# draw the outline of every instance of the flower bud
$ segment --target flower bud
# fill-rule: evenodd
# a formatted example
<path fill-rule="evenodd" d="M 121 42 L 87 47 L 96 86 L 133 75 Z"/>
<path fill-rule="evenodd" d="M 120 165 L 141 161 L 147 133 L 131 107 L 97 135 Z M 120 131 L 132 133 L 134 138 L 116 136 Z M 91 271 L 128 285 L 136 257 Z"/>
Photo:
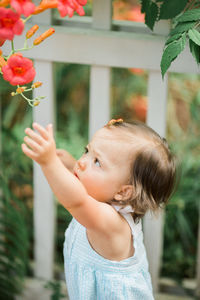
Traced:
<path fill-rule="evenodd" d="M 26 88 L 25 85 L 24 87 L 20 87 L 16 89 L 16 93 L 20 94 L 24 92 Z"/>
<path fill-rule="evenodd" d="M 15 92 L 11 92 L 11 96 L 15 96 Z"/>
<path fill-rule="evenodd" d="M 49 28 L 49 29 L 39 36 L 39 37 L 35 39 L 33 43 L 34 45 L 38 45 L 48 37 L 52 35 L 55 31 L 55 29 L 53 28 Z"/>
<path fill-rule="evenodd" d="M 0 57 L 0 71 L 1 69 L 1 68 L 7 64 L 7 63 L 3 57 L 1 55 Z"/>
<path fill-rule="evenodd" d="M 31 38 L 39 28 L 39 27 L 36 23 L 32 28 L 27 31 L 26 36 L 27 39 Z"/>
<path fill-rule="evenodd" d="M 42 84 L 42 82 L 38 81 L 34 83 L 33 83 L 31 87 L 32 89 L 40 87 Z"/>
<path fill-rule="evenodd" d="M 34 106 L 37 106 L 41 103 L 39 102 L 41 101 L 37 100 L 35 101 L 34 102 Z"/>

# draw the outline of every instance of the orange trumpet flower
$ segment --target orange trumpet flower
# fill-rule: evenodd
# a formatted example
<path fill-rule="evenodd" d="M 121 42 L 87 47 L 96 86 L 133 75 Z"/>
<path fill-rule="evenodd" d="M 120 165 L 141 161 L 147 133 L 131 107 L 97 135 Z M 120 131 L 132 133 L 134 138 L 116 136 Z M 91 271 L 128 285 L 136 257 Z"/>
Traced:
<path fill-rule="evenodd" d="M 5 7 L 9 5 L 10 4 L 10 0 L 0 0 L 0 7 Z"/>
<path fill-rule="evenodd" d="M 37 14 L 41 13 L 47 9 L 56 8 L 57 8 L 58 4 L 58 1 L 56 0 L 45 0 L 41 1 L 40 5 L 36 7 L 34 13 L 32 14 Z"/>
<path fill-rule="evenodd" d="M 39 27 L 36 23 L 32 28 L 27 31 L 26 36 L 27 39 L 31 38 L 39 28 Z"/>
<path fill-rule="evenodd" d="M 39 36 L 39 37 L 35 39 L 33 43 L 34 45 L 38 45 L 48 37 L 52 35 L 55 31 L 55 29 L 53 28 L 49 28 L 49 29 Z"/>

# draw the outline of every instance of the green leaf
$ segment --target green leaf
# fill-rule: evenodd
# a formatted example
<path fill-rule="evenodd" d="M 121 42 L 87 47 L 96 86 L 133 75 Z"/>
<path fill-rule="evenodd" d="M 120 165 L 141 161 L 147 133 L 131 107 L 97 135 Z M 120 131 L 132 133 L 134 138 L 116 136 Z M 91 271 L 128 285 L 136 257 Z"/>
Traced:
<path fill-rule="evenodd" d="M 174 41 L 179 39 L 182 35 L 182 33 L 177 33 L 179 34 L 176 34 L 170 37 L 166 40 L 165 45 L 167 45 Z"/>
<path fill-rule="evenodd" d="M 182 23 L 178 23 L 176 27 L 170 32 L 170 36 L 180 33 L 185 32 L 194 27 L 196 23 L 195 21 L 193 22 L 188 22 Z"/>
<path fill-rule="evenodd" d="M 156 19 L 157 21 L 158 11 L 158 6 L 153 2 L 152 2 L 149 7 L 149 8 L 146 12 L 145 19 L 145 23 L 152 31 L 154 26 Z"/>
<path fill-rule="evenodd" d="M 178 40 L 176 40 L 169 44 L 165 49 L 162 56 L 161 63 L 161 67 L 162 77 L 164 77 L 164 75 L 170 66 L 173 60 L 182 52 L 185 47 L 186 41 L 186 34 L 185 34 Z"/>
<path fill-rule="evenodd" d="M 195 43 L 190 39 L 189 42 L 190 51 L 198 64 L 200 63 L 200 46 Z"/>
<path fill-rule="evenodd" d="M 189 10 L 182 14 L 181 16 L 177 17 L 176 21 L 179 22 L 195 21 L 199 20 L 200 18 L 200 8 L 195 9 Z"/>
<path fill-rule="evenodd" d="M 196 44 L 200 46 L 200 33 L 195 29 L 191 29 L 188 31 L 188 35 L 190 39 L 191 40 Z"/>
<path fill-rule="evenodd" d="M 146 13 L 149 9 L 149 8 L 151 1 L 152 0 L 141 0 L 141 11 L 142 13 Z"/>
<path fill-rule="evenodd" d="M 188 0 L 165 0 L 160 9 L 160 19 L 170 19 L 178 15 L 184 9 L 186 5 Z"/>

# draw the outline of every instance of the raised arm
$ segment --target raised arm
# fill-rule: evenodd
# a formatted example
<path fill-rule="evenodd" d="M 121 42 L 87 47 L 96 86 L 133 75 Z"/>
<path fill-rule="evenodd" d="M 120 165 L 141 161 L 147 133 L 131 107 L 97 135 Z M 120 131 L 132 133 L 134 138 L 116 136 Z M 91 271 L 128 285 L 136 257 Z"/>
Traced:
<path fill-rule="evenodd" d="M 64 165 L 69 171 L 73 172 L 74 167 L 76 162 L 76 160 L 70 153 L 65 150 L 61 149 L 56 149 L 56 153 L 57 155 L 60 159 Z"/>
<path fill-rule="evenodd" d="M 28 135 L 23 138 L 26 144 L 22 144 L 22 150 L 24 154 L 35 161 L 40 165 L 45 176 L 53 192 L 61 204 L 84 226 L 89 229 L 98 233 L 102 233 L 108 235 L 108 228 L 110 228 L 110 232 L 118 231 L 120 227 L 119 225 L 121 220 L 116 211 L 108 204 L 100 202 L 89 196 L 84 186 L 64 165 L 56 153 L 56 146 L 53 134 L 52 125 L 49 125 L 45 128 L 36 123 L 33 123 L 33 127 L 37 132 L 30 128 L 26 128 L 25 133 Z"/>
<path fill-rule="evenodd" d="M 37 162 L 41 167 L 44 174 L 47 179 L 49 184 L 58 200 L 66 209 L 70 209 L 70 207 L 79 205 L 80 202 L 88 196 L 86 191 L 84 187 L 80 181 L 67 169 L 58 157 L 56 153 L 56 146 L 55 141 L 53 136 L 53 132 L 52 125 L 48 125 L 46 129 L 34 122 L 33 128 L 39 132 L 34 131 L 30 128 L 26 128 L 25 132 L 28 136 L 25 136 L 24 140 L 26 144 L 22 144 L 22 151 L 30 158 Z"/>

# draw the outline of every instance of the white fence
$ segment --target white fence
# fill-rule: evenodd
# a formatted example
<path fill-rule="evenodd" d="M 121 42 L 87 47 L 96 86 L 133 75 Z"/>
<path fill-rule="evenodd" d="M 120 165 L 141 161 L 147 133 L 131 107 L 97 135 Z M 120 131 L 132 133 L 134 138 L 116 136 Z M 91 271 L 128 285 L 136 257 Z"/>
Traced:
<path fill-rule="evenodd" d="M 89 137 L 110 119 L 110 67 L 141 68 L 149 70 L 148 91 L 148 107 L 147 124 L 157 131 L 161 136 L 165 137 L 166 122 L 167 84 L 167 74 L 162 82 L 160 71 L 160 62 L 164 43 L 169 27 L 168 22 L 159 22 L 153 35 L 145 25 L 131 22 L 120 22 L 112 21 L 111 12 L 111 0 L 93 0 L 93 18 L 77 17 L 63 21 L 62 26 L 53 26 L 57 33 L 38 47 L 24 54 L 34 59 L 38 80 L 45 83 L 40 89 L 40 94 L 46 95 L 48 100 L 41 103 L 39 107 L 34 110 L 34 120 L 44 125 L 50 122 L 56 123 L 55 118 L 52 62 L 91 64 L 90 83 Z M 38 165 L 34 164 L 34 219 L 35 241 L 35 276 L 40 278 L 51 279 L 53 275 L 55 216 L 55 207 L 52 194 L 46 181 Z M 153 283 L 154 291 L 157 291 L 160 266 L 162 257 L 163 227 L 163 214 L 157 219 L 152 219 L 147 215 L 144 220 L 144 235 Z M 170 71 L 185 73 L 199 73 L 198 69 L 187 47 L 171 66 Z M 35 16 L 31 22 L 40 25 L 40 33 L 48 29 L 51 22 L 51 13 L 47 11 L 41 15 Z M 197 279 L 198 291 L 200 295 L 200 243 L 198 244 Z M 16 46 L 20 48 L 23 38 L 19 37 L 16 42 Z M 118 31 L 111 30 L 116 27 Z M 34 24 L 29 23 L 30 27 Z"/>

